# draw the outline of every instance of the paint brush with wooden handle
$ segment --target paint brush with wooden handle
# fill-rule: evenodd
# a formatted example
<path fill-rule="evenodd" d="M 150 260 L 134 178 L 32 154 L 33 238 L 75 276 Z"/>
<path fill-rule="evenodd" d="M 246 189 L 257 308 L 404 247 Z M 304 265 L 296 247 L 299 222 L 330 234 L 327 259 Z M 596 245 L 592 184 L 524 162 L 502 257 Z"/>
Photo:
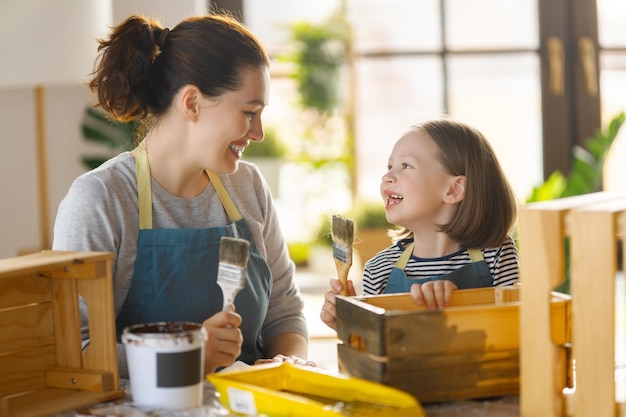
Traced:
<path fill-rule="evenodd" d="M 249 243 L 247 240 L 230 237 L 222 237 L 220 241 L 219 258 L 217 282 L 223 293 L 223 311 L 231 311 L 236 296 L 240 290 L 244 287 L 246 278 L 246 269 L 249 253 Z"/>
<path fill-rule="evenodd" d="M 343 286 L 341 295 L 348 295 L 347 280 L 349 270 L 352 264 L 352 247 L 354 236 L 354 221 L 340 215 L 332 215 L 331 235 L 333 242 L 333 254 L 334 260 L 337 270 L 338 278 Z"/>

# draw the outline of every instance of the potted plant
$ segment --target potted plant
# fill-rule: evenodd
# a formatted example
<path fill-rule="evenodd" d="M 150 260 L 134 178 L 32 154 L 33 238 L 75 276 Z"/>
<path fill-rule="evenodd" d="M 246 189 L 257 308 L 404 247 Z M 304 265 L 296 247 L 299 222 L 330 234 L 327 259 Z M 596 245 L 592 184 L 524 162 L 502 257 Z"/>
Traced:
<path fill-rule="evenodd" d="M 139 126 L 139 122 L 132 122 L 124 123 L 111 119 L 106 113 L 91 106 L 85 108 L 81 125 L 81 130 L 83 138 L 87 141 L 100 146 L 98 152 L 82 156 L 81 160 L 87 169 L 92 169 L 97 167 L 110 158 L 124 151 L 133 149 L 135 145 L 134 141 L 135 133 Z"/>

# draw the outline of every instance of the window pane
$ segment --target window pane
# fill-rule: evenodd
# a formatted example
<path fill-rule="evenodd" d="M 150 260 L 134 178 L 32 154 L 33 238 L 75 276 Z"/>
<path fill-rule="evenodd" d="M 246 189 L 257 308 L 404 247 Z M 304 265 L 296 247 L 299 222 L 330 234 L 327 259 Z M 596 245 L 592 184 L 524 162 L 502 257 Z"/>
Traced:
<path fill-rule="evenodd" d="M 440 19 L 438 0 L 384 0 L 348 0 L 348 15 L 353 28 L 355 43 L 355 49 L 359 52 L 398 50 L 435 50 L 441 48 Z"/>
<path fill-rule="evenodd" d="M 601 94 L 602 126 L 606 127 L 612 118 L 621 112 L 626 112 L 626 102 L 624 98 L 626 95 L 626 54 L 608 53 L 600 53 L 600 71 Z M 622 126 L 607 158 L 604 169 L 604 190 L 621 189 L 626 188 L 626 178 L 624 166 L 624 161 L 626 161 L 626 127 Z"/>
<path fill-rule="evenodd" d="M 340 6 L 340 0 L 318 0 L 314 2 L 286 0 L 244 0 L 244 13 L 246 26 L 261 40 L 270 53 L 284 49 L 289 46 L 290 38 L 289 27 L 293 22 L 304 21 L 318 23 L 323 21 Z"/>
<path fill-rule="evenodd" d="M 358 186 L 359 195 L 372 199 L 379 199 L 379 187 L 381 178 L 386 170 L 387 162 L 393 144 L 410 125 L 421 119 L 440 115 L 443 109 L 441 63 L 438 58 L 397 58 L 393 59 L 363 59 L 358 62 L 357 117 L 356 121 Z"/>
<path fill-rule="evenodd" d="M 601 47 L 626 47 L 626 2 L 623 0 L 597 0 L 599 32 L 598 34 Z"/>
<path fill-rule="evenodd" d="M 603 126 L 606 126 L 611 119 L 621 112 L 626 111 L 626 54 L 610 53 L 604 52 L 600 54 L 600 68 L 601 97 L 602 101 L 601 105 L 602 113 Z"/>
<path fill-rule="evenodd" d="M 533 186 L 541 184 L 543 173 L 542 155 L 541 98 L 539 76 L 539 59 L 534 53 L 503 56 L 459 56 L 450 58 L 449 63 L 450 89 L 450 115 L 479 129 L 489 140 L 498 156 L 500 162 L 519 199 L 523 202 L 529 195 Z"/>
<path fill-rule="evenodd" d="M 445 21 L 448 47 L 452 49 L 473 49 L 524 48 L 537 48 L 538 41 L 537 0 L 446 0 Z"/>

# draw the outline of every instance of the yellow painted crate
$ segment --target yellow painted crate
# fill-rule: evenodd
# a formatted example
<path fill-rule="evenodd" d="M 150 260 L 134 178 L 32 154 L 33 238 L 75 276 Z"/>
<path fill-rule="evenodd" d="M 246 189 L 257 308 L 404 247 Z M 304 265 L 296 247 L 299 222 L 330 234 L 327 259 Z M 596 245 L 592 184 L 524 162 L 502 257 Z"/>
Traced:
<path fill-rule="evenodd" d="M 234 412 L 249 415 L 265 415 L 273 417 L 397 417 L 426 417 L 419 402 L 409 394 L 387 386 L 317 368 L 293 365 L 289 363 L 271 363 L 211 374 L 207 378 L 215 387 L 223 404 Z"/>
<path fill-rule="evenodd" d="M 454 291 L 449 307 L 442 311 L 429 311 L 424 307 L 415 305 L 409 294 L 398 294 L 355 297 L 337 297 L 337 318 L 338 336 L 342 343 L 338 345 L 339 370 L 348 374 L 392 386 L 412 394 L 422 403 L 511 395 L 519 393 L 519 289 L 515 287 L 495 287 Z M 552 337 L 560 346 L 570 342 L 569 327 L 569 297 L 555 293 L 552 297 Z"/>
<path fill-rule="evenodd" d="M 0 417 L 34 417 L 47 415 L 81 406 L 122 397 L 125 393 L 119 389 L 111 269 L 112 254 L 101 252 L 77 252 L 44 251 L 34 254 L 0 260 L 0 371 Z M 86 350 L 82 351 L 79 309 L 79 296 L 83 297 L 89 308 L 90 344 Z"/>

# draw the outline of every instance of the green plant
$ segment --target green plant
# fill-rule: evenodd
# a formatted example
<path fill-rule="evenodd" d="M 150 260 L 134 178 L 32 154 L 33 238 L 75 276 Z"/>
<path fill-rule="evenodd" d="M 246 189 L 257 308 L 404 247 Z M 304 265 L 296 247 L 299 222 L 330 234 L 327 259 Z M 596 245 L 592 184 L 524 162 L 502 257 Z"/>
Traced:
<path fill-rule="evenodd" d="M 90 106 L 85 109 L 81 126 L 82 135 L 85 140 L 102 145 L 109 149 L 96 155 L 83 156 L 81 160 L 88 169 L 92 169 L 97 167 L 107 160 L 121 152 L 133 149 L 135 145 L 134 142 L 135 133 L 139 126 L 138 122 L 132 122 L 124 123 L 113 120 L 105 113 Z"/>
<path fill-rule="evenodd" d="M 334 14 L 326 21 L 320 24 L 313 24 L 309 22 L 296 22 L 291 27 L 291 36 L 296 46 L 295 52 L 285 55 L 283 59 L 296 65 L 292 76 L 296 81 L 300 98 L 300 104 L 305 108 L 315 109 L 322 114 L 329 114 L 338 106 L 338 84 L 341 67 L 346 63 L 347 57 L 348 29 L 345 21 L 340 14 Z"/>
<path fill-rule="evenodd" d="M 342 80 L 342 74 L 346 72 L 346 67 L 349 63 L 350 35 L 350 28 L 342 13 L 337 11 L 321 23 L 297 22 L 289 26 L 290 36 L 295 49 L 278 57 L 280 60 L 292 65 L 291 77 L 295 81 L 298 92 L 298 103 L 302 110 L 299 140 L 291 145 L 295 161 L 309 165 L 315 169 L 346 169 L 352 177 L 354 165 L 353 128 L 351 122 L 351 116 L 343 99 L 350 85 Z"/>

